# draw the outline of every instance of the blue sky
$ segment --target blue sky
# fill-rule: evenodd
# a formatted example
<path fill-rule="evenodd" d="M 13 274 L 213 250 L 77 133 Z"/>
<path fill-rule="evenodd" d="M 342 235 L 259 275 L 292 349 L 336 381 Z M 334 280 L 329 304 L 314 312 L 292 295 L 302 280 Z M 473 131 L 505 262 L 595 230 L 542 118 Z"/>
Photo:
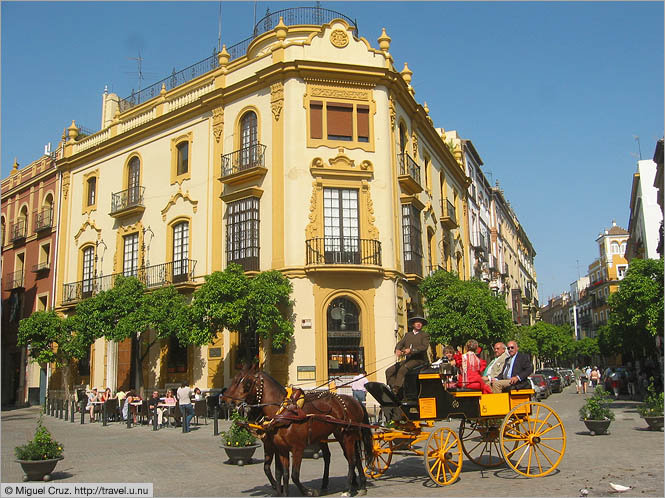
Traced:
<path fill-rule="evenodd" d="M 357 19 L 360 33 L 375 47 L 383 26 L 392 39 L 391 53 L 399 70 L 406 61 L 411 69 L 417 101 L 428 104 L 435 126 L 456 131 L 473 142 L 484 162 L 485 173 L 492 183 L 498 180 L 537 252 L 535 263 L 541 303 L 566 289 L 599 254 L 594 238 L 614 220 L 627 229 L 631 182 L 638 157 L 638 135 L 643 158 L 652 158 L 656 140 L 663 136 L 664 87 L 663 2 L 321 2 L 321 6 Z M 105 87 L 125 98 L 139 83 L 135 58 L 141 53 L 144 87 L 211 55 L 218 42 L 218 2 L 1 2 L 1 75 L 2 177 L 8 176 L 15 156 L 23 167 L 41 155 L 47 142 L 58 143 L 63 129 L 72 122 L 98 131 L 101 118 L 101 96 Z M 231 45 L 250 35 L 255 17 L 291 6 L 314 6 L 314 2 L 222 2 L 222 42 Z"/>

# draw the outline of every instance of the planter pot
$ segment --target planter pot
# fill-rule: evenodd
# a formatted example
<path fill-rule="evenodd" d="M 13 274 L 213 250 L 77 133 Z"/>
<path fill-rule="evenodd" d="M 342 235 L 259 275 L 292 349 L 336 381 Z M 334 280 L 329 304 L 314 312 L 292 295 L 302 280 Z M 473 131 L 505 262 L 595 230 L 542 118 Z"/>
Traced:
<path fill-rule="evenodd" d="M 595 435 L 606 434 L 607 430 L 612 420 L 607 419 L 603 420 L 592 420 L 582 419 L 585 425 L 590 432 L 593 437 Z"/>
<path fill-rule="evenodd" d="M 65 457 L 59 457 L 59 458 L 44 460 L 16 460 L 22 467 L 24 474 L 23 481 L 50 481 L 52 476 L 51 475 L 58 461 L 62 460 Z"/>
<path fill-rule="evenodd" d="M 222 445 L 228 456 L 231 464 L 242 466 L 247 463 L 251 463 L 252 458 L 251 458 L 256 450 L 261 444 L 253 444 L 255 445 L 239 447 L 241 446 L 228 446 Z"/>
<path fill-rule="evenodd" d="M 643 416 L 644 420 L 646 421 L 648 425 L 650 430 L 659 431 L 663 431 L 664 421 L 664 416 Z"/>

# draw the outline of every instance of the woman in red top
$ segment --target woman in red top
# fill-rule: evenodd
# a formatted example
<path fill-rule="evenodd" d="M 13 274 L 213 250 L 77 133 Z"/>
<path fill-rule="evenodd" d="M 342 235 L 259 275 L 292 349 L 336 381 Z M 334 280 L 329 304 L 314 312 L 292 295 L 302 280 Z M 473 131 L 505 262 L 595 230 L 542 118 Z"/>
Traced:
<path fill-rule="evenodd" d="M 482 390 L 483 394 L 488 394 L 492 393 L 491 387 L 482 380 L 482 373 L 486 366 L 486 361 L 477 357 L 476 352 L 479 348 L 476 340 L 470 339 L 466 344 L 464 354 L 461 355 L 458 366 L 459 370 L 458 381 L 458 387 L 478 390 Z"/>

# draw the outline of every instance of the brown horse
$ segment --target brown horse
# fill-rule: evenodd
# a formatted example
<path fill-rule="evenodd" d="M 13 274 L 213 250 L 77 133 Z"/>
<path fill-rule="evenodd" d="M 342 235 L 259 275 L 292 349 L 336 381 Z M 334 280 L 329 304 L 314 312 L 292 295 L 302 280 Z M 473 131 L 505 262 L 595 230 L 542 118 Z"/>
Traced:
<path fill-rule="evenodd" d="M 279 494 L 286 496 L 288 492 L 289 470 L 289 452 L 293 455 L 291 474 L 294 482 L 304 496 L 316 496 L 316 491 L 305 487 L 300 481 L 300 468 L 305 447 L 310 444 L 327 439 L 332 433 L 340 444 L 348 463 L 347 486 L 349 493 L 356 483 L 359 495 L 366 495 L 366 479 L 362 469 L 361 454 L 361 446 L 367 461 L 372 455 L 372 437 L 369 428 L 327 420 L 328 418 L 352 423 L 369 424 L 368 415 L 363 405 L 350 396 L 333 394 L 327 391 L 313 391 L 306 394 L 302 409 L 306 416 L 305 420 L 292 422 L 287 425 L 270 429 L 263 440 L 265 457 L 264 470 L 271 484 Z M 245 402 L 251 409 L 250 416 L 270 418 L 274 417 L 286 395 L 286 390 L 272 377 L 253 366 L 251 369 L 244 369 L 236 375 L 223 397 L 223 401 L 236 403 Z M 321 490 L 327 488 L 329 471 L 330 453 L 326 443 L 321 443 L 324 460 L 324 473 Z M 275 480 L 270 472 L 270 465 L 275 454 L 277 454 Z"/>

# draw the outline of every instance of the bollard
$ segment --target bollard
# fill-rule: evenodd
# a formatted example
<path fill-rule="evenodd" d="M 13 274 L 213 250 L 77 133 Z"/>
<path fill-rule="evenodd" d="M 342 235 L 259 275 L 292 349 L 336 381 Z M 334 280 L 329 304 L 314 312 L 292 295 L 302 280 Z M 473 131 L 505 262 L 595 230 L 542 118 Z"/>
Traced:
<path fill-rule="evenodd" d="M 154 411 L 152 419 L 152 423 L 153 427 L 152 429 L 153 431 L 157 431 L 158 429 L 158 409 L 156 404 L 154 407 Z"/>
<path fill-rule="evenodd" d="M 71 405 L 71 418 L 70 422 L 73 423 L 75 422 L 75 400 L 72 400 Z"/>
<path fill-rule="evenodd" d="M 127 408 L 127 427 L 128 429 L 131 428 L 132 419 L 131 406 L 128 405 Z M 128 401 L 124 402 L 127 403 L 127 402 Z"/>
<path fill-rule="evenodd" d="M 63 418 L 62 403 L 62 399 L 58 399 L 57 418 L 61 419 Z"/>
<path fill-rule="evenodd" d="M 64 407 L 64 421 L 68 421 L 69 419 L 69 405 L 66 399 L 63 401 Z"/>
<path fill-rule="evenodd" d="M 52 409 L 53 401 L 49 396 L 48 400 L 47 411 L 47 415 L 52 416 Z"/>
<path fill-rule="evenodd" d="M 84 400 L 81 400 L 80 405 L 80 423 L 83 424 L 84 424 L 85 411 L 85 404 L 86 404 Z"/>
<path fill-rule="evenodd" d="M 214 405 L 213 414 L 213 433 L 214 437 L 219 435 L 218 426 L 218 407 Z"/>
<path fill-rule="evenodd" d="M 106 427 L 107 425 L 108 419 L 107 408 L 107 404 L 108 403 L 104 402 L 103 407 L 103 416 L 102 414 L 103 422 L 103 426 Z"/>

